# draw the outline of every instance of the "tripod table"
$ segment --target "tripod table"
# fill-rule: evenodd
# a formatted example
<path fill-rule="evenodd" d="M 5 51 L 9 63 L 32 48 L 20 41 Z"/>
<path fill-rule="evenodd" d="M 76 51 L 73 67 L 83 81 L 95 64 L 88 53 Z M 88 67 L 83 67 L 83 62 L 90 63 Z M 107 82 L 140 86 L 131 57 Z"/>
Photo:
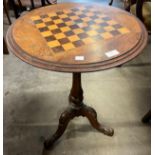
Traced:
<path fill-rule="evenodd" d="M 100 124 L 97 119 L 97 113 L 93 108 L 88 106 L 83 103 L 83 92 L 81 82 L 81 73 L 103 70 L 120 65 L 136 57 L 143 49 L 147 43 L 147 31 L 141 22 L 134 16 L 124 11 L 117 8 L 96 4 L 62 3 L 40 8 L 32 11 L 21 17 L 16 20 L 9 29 L 7 33 L 7 43 L 10 50 L 18 57 L 22 60 L 34 66 L 53 71 L 68 72 L 73 74 L 73 81 L 71 90 L 69 96 L 69 106 L 60 116 L 58 128 L 54 135 L 45 141 L 44 145 L 46 149 L 51 149 L 54 143 L 64 132 L 70 120 L 77 116 L 83 116 L 87 117 L 93 127 L 106 135 L 111 136 L 115 133 L 113 129 Z"/>

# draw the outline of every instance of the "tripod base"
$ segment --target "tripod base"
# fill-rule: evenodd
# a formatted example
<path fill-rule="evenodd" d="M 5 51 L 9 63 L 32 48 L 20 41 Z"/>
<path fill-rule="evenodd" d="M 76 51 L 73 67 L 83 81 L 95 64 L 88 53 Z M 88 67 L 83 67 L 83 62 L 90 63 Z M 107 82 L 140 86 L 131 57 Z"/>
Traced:
<path fill-rule="evenodd" d="M 87 106 L 88 105 L 83 104 L 83 92 L 81 84 L 81 73 L 73 73 L 73 79 L 72 88 L 69 97 L 69 107 L 62 113 L 60 117 L 59 122 L 58 128 L 54 135 L 52 136 L 44 142 L 44 145 L 45 149 L 51 149 L 53 145 L 62 135 L 66 129 L 69 122 L 71 120 L 75 117 L 81 116 L 86 117 L 87 117 L 91 125 L 96 129 L 104 134 L 109 136 L 113 136 L 114 132 L 115 131 L 111 128 L 109 128 L 100 124 L 97 119 L 97 114 L 95 110 L 91 107 Z"/>
<path fill-rule="evenodd" d="M 51 149 L 54 143 L 59 139 L 66 129 L 69 122 L 69 121 L 75 117 L 81 116 L 86 117 L 87 117 L 92 126 L 97 130 L 101 132 L 106 135 L 111 136 L 113 136 L 114 132 L 115 131 L 111 128 L 109 128 L 100 124 L 97 119 L 97 114 L 95 110 L 91 107 L 88 106 L 84 104 L 80 107 L 77 107 L 71 106 L 66 109 L 61 115 L 59 121 L 58 129 L 57 130 L 54 135 L 45 141 L 44 146 L 47 149 Z"/>

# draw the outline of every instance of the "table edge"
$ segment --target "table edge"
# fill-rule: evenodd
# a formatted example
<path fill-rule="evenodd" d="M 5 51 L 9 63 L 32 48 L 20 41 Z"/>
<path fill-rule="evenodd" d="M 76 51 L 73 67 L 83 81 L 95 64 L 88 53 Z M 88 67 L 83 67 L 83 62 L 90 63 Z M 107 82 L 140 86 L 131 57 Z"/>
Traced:
<path fill-rule="evenodd" d="M 148 34 L 146 29 L 144 26 L 144 25 L 139 19 L 127 12 L 123 12 L 125 13 L 132 16 L 136 19 L 142 29 L 142 33 L 140 41 L 129 52 L 114 58 L 108 60 L 95 63 L 95 62 L 88 64 L 67 64 L 53 63 L 48 61 L 42 60 L 38 58 L 32 56 L 25 52 L 19 47 L 16 46 L 15 48 L 14 44 L 13 39 L 11 31 L 14 25 L 15 24 L 12 24 L 7 32 L 6 39 L 7 44 L 10 51 L 19 58 L 25 62 L 34 66 L 40 68 L 48 70 L 56 71 L 61 72 L 91 72 L 96 71 L 103 70 L 117 66 L 125 63 L 131 60 L 137 56 L 139 55 L 146 45 L 148 40 Z M 122 11 L 121 9 L 117 8 L 118 9 Z M 77 3 L 80 4 L 82 3 Z"/>

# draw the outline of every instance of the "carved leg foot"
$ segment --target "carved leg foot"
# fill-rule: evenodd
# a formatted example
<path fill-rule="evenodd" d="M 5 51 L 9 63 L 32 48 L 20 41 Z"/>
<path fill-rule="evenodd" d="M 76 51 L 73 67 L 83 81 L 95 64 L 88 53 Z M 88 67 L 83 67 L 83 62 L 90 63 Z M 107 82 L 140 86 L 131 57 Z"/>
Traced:
<path fill-rule="evenodd" d="M 113 4 L 113 0 L 111 0 L 109 3 L 109 5 L 112 5 Z"/>
<path fill-rule="evenodd" d="M 69 108 L 64 112 L 62 113 L 60 117 L 59 122 L 58 128 L 54 135 L 52 136 L 44 142 L 44 145 L 45 149 L 51 149 L 54 143 L 61 137 L 65 130 L 70 120 L 74 118 L 75 117 L 74 110 L 70 108 Z"/>
<path fill-rule="evenodd" d="M 116 67 L 122 67 L 124 65 L 119 65 Z"/>
<path fill-rule="evenodd" d="M 145 114 L 145 115 L 142 119 L 143 124 L 144 123 L 148 123 L 151 119 L 151 110 L 149 110 L 147 114 Z"/>
<path fill-rule="evenodd" d="M 105 134 L 105 135 L 112 136 L 113 136 L 114 132 L 115 131 L 111 128 L 104 126 L 99 123 L 97 119 L 97 115 L 96 111 L 92 108 L 88 106 L 84 106 L 86 107 L 82 109 L 83 111 L 82 110 L 83 115 L 87 117 L 93 127 L 99 131 Z"/>

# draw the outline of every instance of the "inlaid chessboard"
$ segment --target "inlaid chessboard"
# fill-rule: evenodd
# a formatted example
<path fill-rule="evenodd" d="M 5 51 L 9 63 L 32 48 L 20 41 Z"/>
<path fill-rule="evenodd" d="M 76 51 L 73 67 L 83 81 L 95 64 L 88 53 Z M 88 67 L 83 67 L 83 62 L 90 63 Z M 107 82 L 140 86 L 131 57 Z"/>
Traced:
<path fill-rule="evenodd" d="M 60 52 L 64 52 L 69 50 L 93 43 L 94 43 L 100 40 L 111 39 L 117 36 L 126 34 L 130 32 L 129 29 L 120 24 L 115 20 L 110 18 L 108 15 L 104 14 L 99 14 L 101 13 L 92 7 L 86 7 L 82 6 L 84 7 L 73 8 L 71 9 L 61 10 L 57 12 L 35 16 L 32 16 L 31 19 L 35 25 L 35 26 L 39 31 L 46 41 L 48 46 L 56 53 Z"/>

